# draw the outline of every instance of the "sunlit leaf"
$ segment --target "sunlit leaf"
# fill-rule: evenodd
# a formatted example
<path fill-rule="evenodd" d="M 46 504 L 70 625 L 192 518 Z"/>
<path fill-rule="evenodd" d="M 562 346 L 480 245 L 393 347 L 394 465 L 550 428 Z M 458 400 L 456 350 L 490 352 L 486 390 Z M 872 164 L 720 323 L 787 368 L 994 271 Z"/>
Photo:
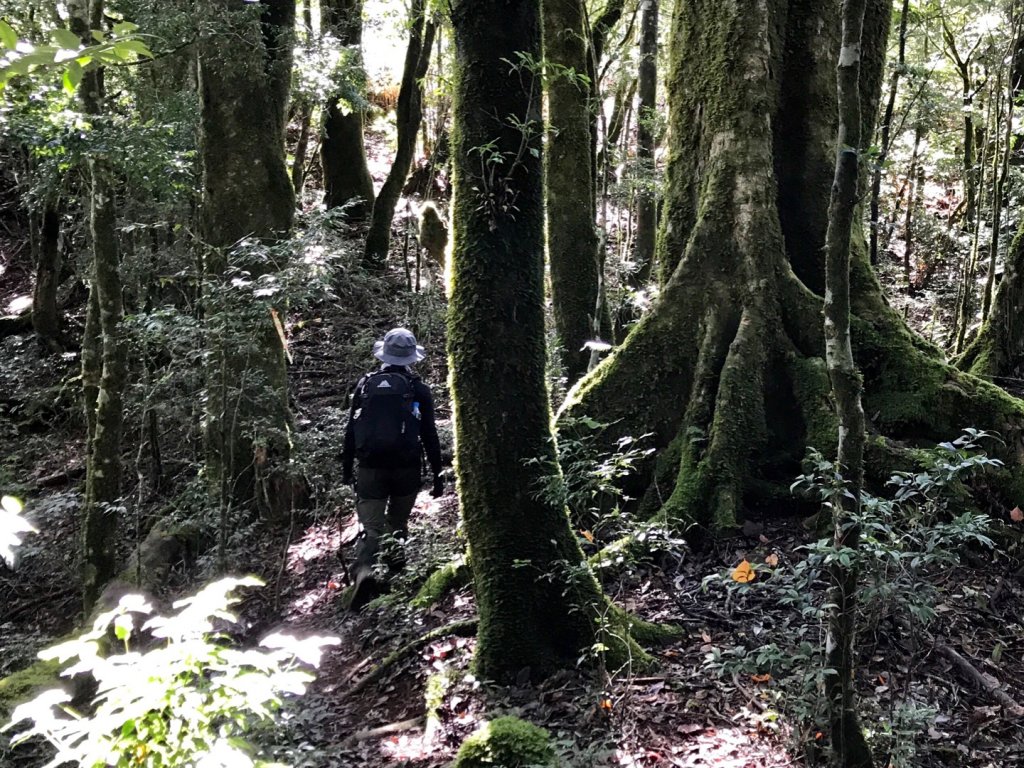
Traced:
<path fill-rule="evenodd" d="M 77 35 L 65 28 L 57 28 L 51 33 L 51 37 L 56 44 L 65 49 L 72 49 L 76 50 L 80 47 L 81 42 Z"/>
<path fill-rule="evenodd" d="M 17 35 L 12 27 L 5 21 L 0 18 L 0 46 L 12 50 L 16 48 L 18 41 Z"/>

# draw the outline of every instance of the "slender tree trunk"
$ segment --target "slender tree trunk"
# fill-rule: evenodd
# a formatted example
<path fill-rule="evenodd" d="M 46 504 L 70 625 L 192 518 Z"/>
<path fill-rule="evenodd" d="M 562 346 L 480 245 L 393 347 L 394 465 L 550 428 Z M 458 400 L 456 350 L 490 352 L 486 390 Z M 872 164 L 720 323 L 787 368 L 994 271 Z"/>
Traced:
<path fill-rule="evenodd" d="M 878 265 L 878 239 L 879 231 L 881 184 L 890 147 L 893 117 L 900 79 L 906 64 L 906 47 L 910 0 L 902 0 L 900 22 L 897 60 L 894 66 L 889 85 L 889 90 L 881 125 L 880 150 L 872 176 L 870 207 L 869 251 L 871 265 Z"/>
<path fill-rule="evenodd" d="M 280 518 L 291 505 L 293 484 L 287 479 L 290 441 L 284 348 L 271 318 L 271 308 L 250 294 L 244 285 L 278 268 L 275 258 L 266 258 L 261 248 L 289 235 L 295 203 L 285 162 L 283 133 L 285 102 L 281 73 L 290 71 L 294 3 L 290 0 L 271 0 L 255 5 L 239 0 L 205 0 L 204 11 L 220 34 L 209 36 L 199 47 L 199 82 L 201 101 L 200 149 L 203 198 L 200 228 L 206 249 L 203 265 L 207 283 L 205 305 L 211 346 L 207 371 L 206 472 L 211 492 L 221 506 L 255 506 L 270 519 Z M 233 280 L 239 270 L 250 273 L 243 284 Z"/>
<path fill-rule="evenodd" d="M 1015 88 L 1011 72 L 1007 100 L 1006 117 L 1002 153 L 998 152 L 999 130 L 993 132 L 997 142 L 993 172 L 992 229 L 989 264 L 982 304 L 982 320 L 986 320 L 990 312 L 998 259 L 1005 187 L 1009 172 L 1012 149 L 1014 110 L 1015 105 L 1013 95 Z M 996 115 L 1001 112 L 997 108 Z"/>
<path fill-rule="evenodd" d="M 913 219 L 920 194 L 919 168 L 920 148 L 924 133 L 923 124 L 919 123 L 915 129 L 915 137 L 907 180 L 907 207 L 905 212 L 904 229 L 904 250 L 903 267 L 904 275 L 910 294 L 914 293 L 911 275 L 912 271 L 913 231 Z"/>
<path fill-rule="evenodd" d="M 313 105 L 309 100 L 304 98 L 298 108 L 299 133 L 296 145 L 291 172 L 292 184 L 296 195 L 301 199 L 302 189 L 304 184 L 309 140 L 313 110 Z M 312 0 L 302 0 L 302 14 L 305 46 L 308 50 L 312 48 L 314 37 L 312 18 Z"/>
<path fill-rule="evenodd" d="M 358 108 L 346 110 L 339 106 L 338 95 L 334 95 L 325 107 L 321 156 L 324 177 L 325 205 L 330 209 L 348 204 L 346 210 L 349 216 L 356 219 L 365 218 L 372 209 L 374 198 L 373 182 L 368 169 L 364 144 L 364 112 Z M 359 52 L 359 66 L 361 66 L 362 22 L 363 0 L 321 0 L 321 28 L 323 32 L 333 34 L 341 45 L 355 47 Z"/>
<path fill-rule="evenodd" d="M 378 271 L 385 266 L 390 244 L 391 230 L 395 209 L 413 162 L 418 134 L 423 117 L 423 80 L 429 64 L 437 25 L 433 19 L 427 20 L 426 0 L 413 0 L 410 12 L 410 34 L 396 110 L 397 132 L 397 151 L 390 171 L 373 206 L 371 221 L 364 252 L 364 266 Z"/>
<path fill-rule="evenodd" d="M 840 502 L 832 505 L 835 548 L 858 550 L 860 535 L 858 520 L 864 475 L 865 417 L 861 402 L 862 381 L 853 356 L 850 323 L 850 246 L 858 193 L 862 144 L 861 127 L 860 64 L 866 0 L 844 0 L 842 7 L 842 45 L 839 57 L 837 80 L 839 115 L 836 168 L 829 210 L 829 224 L 826 237 L 826 290 L 824 304 L 824 328 L 826 361 L 839 423 L 837 460 L 847 484 Z M 832 584 L 826 650 L 826 666 L 833 671 L 826 678 L 826 694 L 829 700 L 832 749 L 841 768 L 872 768 L 872 759 L 858 717 L 854 674 L 858 569 L 836 561 L 831 567 Z"/>
<path fill-rule="evenodd" d="M 60 211 L 54 203 L 43 204 L 40 213 L 31 212 L 31 239 L 36 273 L 32 299 L 32 324 L 39 340 L 46 346 L 55 351 L 63 351 L 64 343 L 57 298 L 62 262 L 59 244 L 61 221 Z"/>
<path fill-rule="evenodd" d="M 106 583 L 116 575 L 116 533 L 122 497 L 121 439 L 123 416 L 122 400 L 125 383 L 125 352 L 121 335 L 123 313 L 115 206 L 111 169 L 101 154 L 88 156 L 89 183 L 89 227 L 93 256 L 87 328 L 90 360 L 83 353 L 83 380 L 89 429 L 83 531 L 83 603 L 87 615 Z M 76 0 L 69 7 L 72 30 L 86 44 L 92 43 L 91 30 L 102 27 L 103 9 L 102 0 Z M 103 120 L 104 106 L 103 68 L 94 68 L 84 73 L 79 90 L 79 98 L 83 110 L 95 123 Z"/>
<path fill-rule="evenodd" d="M 977 216 L 974 221 L 970 253 L 964 263 L 958 292 L 951 347 L 954 356 L 960 356 L 964 351 L 968 340 L 967 335 L 975 317 L 975 284 L 980 255 L 980 240 L 983 223 L 981 217 Z M 988 159 L 988 141 L 981 146 L 981 154 L 979 164 L 977 205 L 983 206 L 985 201 Z M 998 122 L 993 105 L 994 99 L 991 94 L 987 102 L 985 124 L 988 128 L 993 118 Z M 994 125 L 991 135 L 996 135 L 998 131 Z"/>
<path fill-rule="evenodd" d="M 649 279 L 655 250 L 657 222 L 656 209 L 656 173 L 654 157 L 655 148 L 657 64 L 658 0 L 643 0 L 640 25 L 639 82 L 639 109 L 637 129 L 637 159 L 642 185 L 637 196 L 637 210 L 635 244 L 633 254 L 635 269 L 632 279 L 634 287 L 640 287 Z"/>
<path fill-rule="evenodd" d="M 975 149 L 974 145 L 975 131 L 973 116 L 973 85 L 971 76 L 972 56 L 963 58 L 959 52 L 955 33 L 950 29 L 944 16 L 940 16 L 943 39 L 946 46 L 946 51 L 961 79 L 961 85 L 964 127 L 963 134 L 963 184 L 965 204 L 965 221 L 968 227 L 974 220 L 977 211 Z"/>
<path fill-rule="evenodd" d="M 586 567 L 563 506 L 537 495 L 539 479 L 557 469 L 545 380 L 541 75 L 528 67 L 509 71 L 520 55 L 540 59 L 541 36 L 539 0 L 453 0 L 452 17 L 456 55 L 453 149 L 454 172 L 453 237 L 448 335 L 458 452 L 458 486 L 473 568 L 479 619 L 476 670 L 486 678 L 508 681 L 524 673 L 538 678 L 561 666 L 571 666 L 595 638 L 595 612 L 607 606 L 593 577 Z M 503 163 L 482 163 L 478 147 L 488 146 Z"/>
<path fill-rule="evenodd" d="M 562 351 L 562 361 L 567 381 L 571 385 L 587 371 L 590 355 L 583 345 L 600 335 L 600 326 L 595 327 L 595 318 L 600 322 L 601 261 L 594 216 L 597 207 L 594 197 L 591 136 L 593 106 L 589 84 L 578 76 L 587 70 L 589 53 L 585 31 L 585 7 L 582 0 L 543 0 L 544 56 L 556 70 L 549 76 L 547 95 L 548 131 L 545 177 L 547 225 L 547 246 L 555 329 Z"/>
<path fill-rule="evenodd" d="M 668 275 L 658 300 L 619 347 L 569 393 L 561 414 L 612 424 L 597 440 L 608 445 L 623 436 L 650 433 L 659 454 L 638 468 L 626 491 L 641 500 L 639 509 L 681 529 L 730 530 L 751 506 L 761 509 L 785 497 L 809 445 L 833 456 L 839 427 L 831 402 L 822 319 L 829 190 L 834 178 L 838 106 L 836 77 L 839 4 L 813 1 L 723 3 L 696 0 L 675 5 L 668 84 L 670 146 L 657 259 L 659 271 Z M 871 416 L 870 466 L 883 483 L 902 449 L 887 438 L 946 441 L 967 423 L 987 425 L 1010 437 L 1001 456 L 1012 462 L 1024 424 L 1024 406 L 989 384 L 950 368 L 939 351 L 913 335 L 886 301 L 870 266 L 865 232 L 854 226 L 851 244 L 851 294 L 853 353 L 865 379 L 864 411 Z M 879 102 L 892 1 L 867 0 L 861 62 L 861 136 L 871 134 Z"/>

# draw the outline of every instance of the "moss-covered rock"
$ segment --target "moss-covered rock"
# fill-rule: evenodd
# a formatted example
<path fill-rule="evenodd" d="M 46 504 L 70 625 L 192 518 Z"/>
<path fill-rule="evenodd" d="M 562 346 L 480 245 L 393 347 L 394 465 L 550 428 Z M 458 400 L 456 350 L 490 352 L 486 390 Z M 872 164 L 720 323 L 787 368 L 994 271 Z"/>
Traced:
<path fill-rule="evenodd" d="M 47 688 L 54 688 L 60 685 L 59 675 L 60 665 L 57 661 L 38 661 L 26 668 L 0 679 L 0 724 L 5 723 L 9 718 L 15 707 L 29 698 Z"/>
<path fill-rule="evenodd" d="M 505 716 L 485 724 L 463 742 L 451 768 L 532 768 L 539 766 L 554 768 L 558 763 L 547 731 L 515 717 Z"/>

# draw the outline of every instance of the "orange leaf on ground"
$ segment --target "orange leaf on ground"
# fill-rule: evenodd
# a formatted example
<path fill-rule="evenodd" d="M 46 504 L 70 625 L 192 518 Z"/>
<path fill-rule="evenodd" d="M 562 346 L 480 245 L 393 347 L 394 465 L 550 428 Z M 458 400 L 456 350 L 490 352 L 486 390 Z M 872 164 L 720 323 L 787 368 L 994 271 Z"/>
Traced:
<path fill-rule="evenodd" d="M 756 576 L 753 566 L 745 559 L 732 571 L 731 579 L 739 583 L 748 583 L 754 580 Z"/>
<path fill-rule="evenodd" d="M 581 530 L 581 533 L 584 537 L 589 543 L 594 543 L 595 539 L 594 535 L 589 531 L 585 530 Z"/>
<path fill-rule="evenodd" d="M 756 683 L 764 683 L 769 682 L 772 678 L 771 674 L 755 674 L 751 676 L 752 681 Z"/>

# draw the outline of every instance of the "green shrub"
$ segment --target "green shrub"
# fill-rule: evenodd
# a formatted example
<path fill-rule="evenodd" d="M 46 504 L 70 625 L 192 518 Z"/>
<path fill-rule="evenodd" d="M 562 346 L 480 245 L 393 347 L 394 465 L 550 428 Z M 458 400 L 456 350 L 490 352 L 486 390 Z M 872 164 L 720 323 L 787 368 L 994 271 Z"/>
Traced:
<path fill-rule="evenodd" d="M 256 577 L 222 579 L 174 605 L 181 610 L 170 616 L 152 616 L 138 628 L 153 638 L 131 648 L 137 620 L 153 611 L 142 596 L 126 595 L 115 609 L 97 618 L 91 631 L 39 654 L 41 658 L 71 664 L 61 675 L 91 674 L 97 690 L 89 706 L 81 712 L 72 708 L 70 694 L 63 689 L 50 689 L 16 708 L 4 731 L 27 720 L 32 725 L 14 737 L 14 745 L 41 736 L 57 750 L 51 766 L 71 764 L 86 768 L 102 768 L 109 765 L 170 766 L 202 765 L 265 766 L 256 747 L 245 739 L 254 729 L 272 722 L 285 694 L 300 695 L 313 677 L 298 664 L 317 666 L 324 646 L 338 643 L 337 638 L 311 637 L 301 641 L 278 633 L 265 637 L 259 650 L 232 648 L 215 628 L 237 621 L 227 608 L 239 599 L 230 595 L 237 587 L 262 585 Z M 110 630 L 124 649 L 121 653 L 106 653 Z"/>

